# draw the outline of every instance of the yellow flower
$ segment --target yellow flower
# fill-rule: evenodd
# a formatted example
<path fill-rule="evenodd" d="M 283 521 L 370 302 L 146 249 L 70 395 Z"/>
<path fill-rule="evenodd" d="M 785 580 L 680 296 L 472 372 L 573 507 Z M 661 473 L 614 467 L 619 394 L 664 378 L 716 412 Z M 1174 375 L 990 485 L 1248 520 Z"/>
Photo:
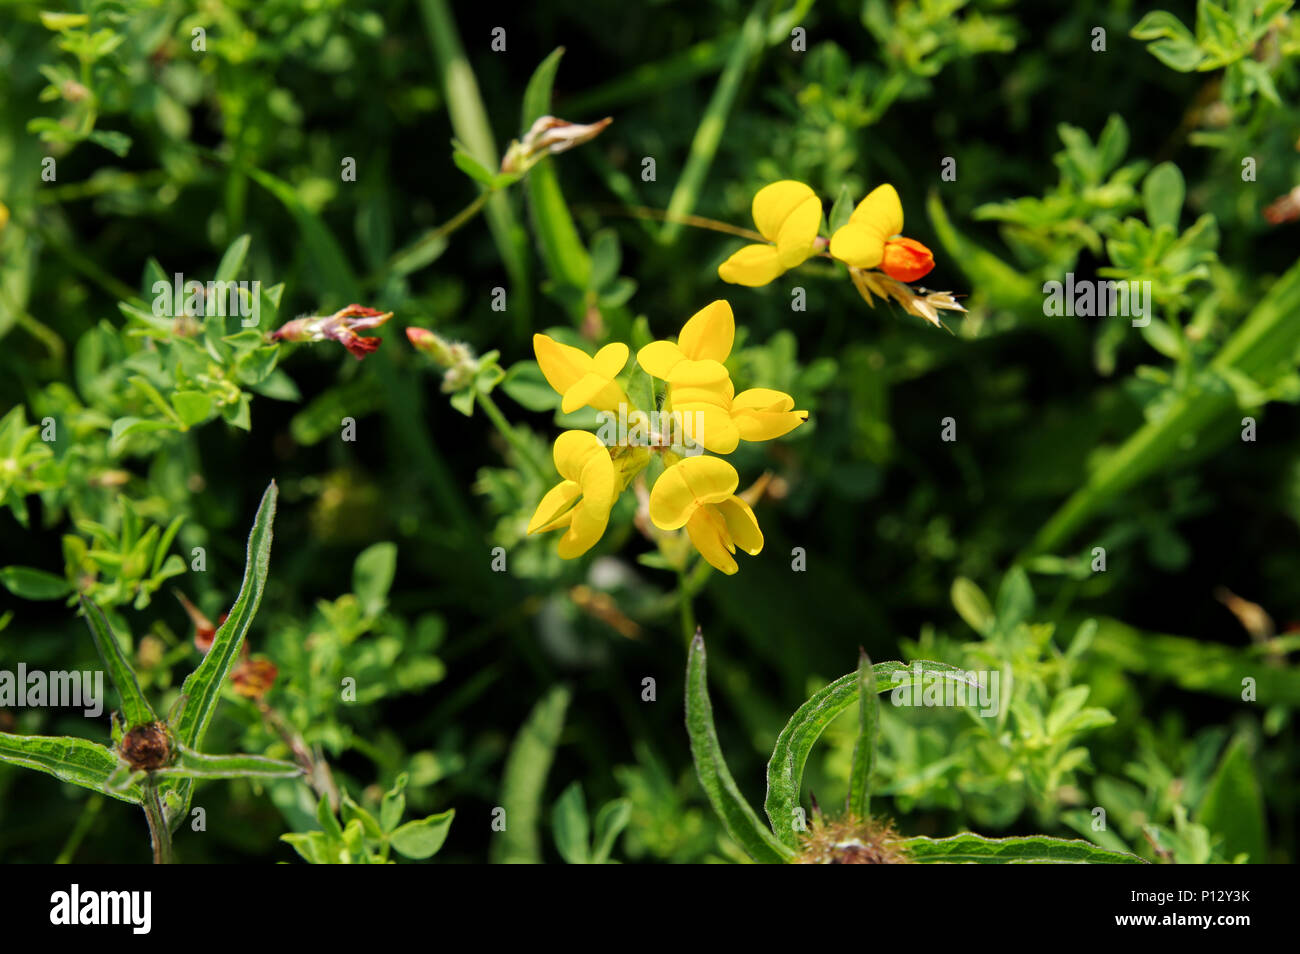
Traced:
<path fill-rule="evenodd" d="M 649 500 L 649 514 L 655 526 L 667 532 L 685 527 L 692 542 L 707 562 L 729 576 L 739 569 L 733 555 L 737 547 L 752 555 L 759 554 L 763 545 L 763 537 L 751 508 L 734 493 L 738 485 L 738 474 L 730 464 L 718 458 L 700 456 L 686 458 L 666 469 L 653 486 Z"/>
<path fill-rule="evenodd" d="M 793 410 L 794 398 L 772 389 L 750 389 L 737 395 L 724 364 L 734 343 L 735 318 L 728 302 L 719 299 L 697 312 L 683 327 L 676 344 L 662 340 L 649 343 L 638 352 L 637 361 L 646 372 L 669 383 L 666 407 L 680 415 L 685 438 L 715 453 L 726 454 L 735 450 L 740 440 L 761 441 L 784 435 L 807 418 L 806 412 Z"/>
<path fill-rule="evenodd" d="M 755 287 L 767 284 L 786 271 L 801 264 L 813 254 L 822 216 L 822 203 L 809 186 L 793 180 L 781 180 L 759 190 L 752 201 L 752 214 L 759 233 L 772 244 L 751 244 L 737 251 L 719 267 L 719 277 L 725 282 Z"/>
<path fill-rule="evenodd" d="M 629 354 L 627 344 L 611 343 L 600 349 L 594 357 L 575 347 L 563 344 L 543 334 L 535 334 L 533 340 L 535 353 L 540 369 L 548 382 L 563 398 L 561 409 L 567 414 L 588 405 L 599 411 L 617 411 L 619 404 L 627 404 L 627 398 L 621 387 L 614 380 L 626 364 Z"/>
<path fill-rule="evenodd" d="M 934 267 L 931 251 L 920 243 L 900 236 L 904 223 L 900 198 L 892 185 L 884 184 L 869 193 L 855 209 L 846 224 L 837 229 L 831 237 L 829 251 L 832 256 L 855 268 L 870 269 L 880 267 L 890 277 L 906 282 L 917 281 Z"/>
<path fill-rule="evenodd" d="M 568 530 L 560 539 L 556 552 L 564 559 L 573 559 L 583 554 L 598 542 L 608 524 L 609 514 L 617 495 L 615 468 L 609 451 L 592 432 L 570 430 L 562 433 L 553 444 L 553 456 L 556 468 L 563 480 L 544 495 L 530 521 L 526 532 L 531 534 L 564 527 Z"/>

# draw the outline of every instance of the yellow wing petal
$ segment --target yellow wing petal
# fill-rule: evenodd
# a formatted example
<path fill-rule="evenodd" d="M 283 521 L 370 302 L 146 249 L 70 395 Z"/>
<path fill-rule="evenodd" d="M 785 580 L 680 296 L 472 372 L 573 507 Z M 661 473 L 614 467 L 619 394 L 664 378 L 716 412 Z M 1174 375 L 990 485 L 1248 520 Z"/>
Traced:
<path fill-rule="evenodd" d="M 730 464 L 718 458 L 701 456 L 687 458 L 667 468 L 659 477 L 651 490 L 649 502 L 650 517 L 655 526 L 664 530 L 679 530 L 701 504 L 725 499 L 733 493 L 738 484 L 738 474 Z"/>
<path fill-rule="evenodd" d="M 702 308 L 685 323 L 678 337 L 678 344 L 685 356 L 695 361 L 705 361 L 724 362 L 729 355 L 734 341 L 735 327 L 734 314 L 728 301 L 719 299 Z"/>
<path fill-rule="evenodd" d="M 637 361 L 641 368 L 654 377 L 663 380 L 667 380 L 672 370 L 677 364 L 686 359 L 678 345 L 665 340 L 660 340 L 649 343 L 637 352 Z"/>
<path fill-rule="evenodd" d="M 831 237 L 829 249 L 831 256 L 857 268 L 875 268 L 883 258 L 886 236 L 874 227 L 851 221 L 834 232 Z"/>
<path fill-rule="evenodd" d="M 580 349 L 558 342 L 544 334 L 534 334 L 533 341 L 535 353 L 540 368 L 547 381 L 558 393 L 563 394 L 585 374 L 591 370 L 592 358 Z"/>
<path fill-rule="evenodd" d="M 816 199 L 815 192 L 806 184 L 793 180 L 781 180 L 764 187 L 757 192 L 752 203 L 752 214 L 759 232 L 770 241 L 775 242 L 785 221 L 799 206 L 810 198 Z"/>
<path fill-rule="evenodd" d="M 806 420 L 807 411 L 793 410 L 795 400 L 789 395 L 773 389 L 756 388 L 747 390 L 735 396 L 731 404 L 732 417 L 741 439 L 748 441 L 763 441 L 773 439 L 790 432 Z"/>
<path fill-rule="evenodd" d="M 719 266 L 718 275 L 725 282 L 751 287 L 758 287 L 768 284 L 783 272 L 776 249 L 769 245 L 752 244 L 744 247 L 731 256 Z"/>
<path fill-rule="evenodd" d="M 687 360 L 675 365 L 668 379 L 673 386 L 689 388 L 700 387 L 716 387 L 730 378 L 725 366 L 716 360 Z"/>
<path fill-rule="evenodd" d="M 542 498 L 528 524 L 527 533 L 531 534 L 548 529 L 557 520 L 567 515 L 570 507 L 581 495 L 581 488 L 578 482 L 566 479 L 549 490 Z"/>
<path fill-rule="evenodd" d="M 606 345 L 598 351 L 593 360 L 595 372 L 607 379 L 611 380 L 621 373 L 626 365 L 629 355 L 629 349 L 627 345 L 620 342 L 615 342 Z"/>

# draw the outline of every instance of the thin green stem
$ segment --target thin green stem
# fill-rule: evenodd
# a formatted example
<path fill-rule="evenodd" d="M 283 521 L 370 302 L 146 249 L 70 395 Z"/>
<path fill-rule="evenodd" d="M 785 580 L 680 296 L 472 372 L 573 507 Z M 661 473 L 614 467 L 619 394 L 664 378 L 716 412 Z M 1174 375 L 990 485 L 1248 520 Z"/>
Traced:
<path fill-rule="evenodd" d="M 501 435 L 515 451 L 529 469 L 545 483 L 549 482 L 551 477 L 534 457 L 531 449 L 523 442 L 515 428 L 511 425 L 489 394 L 480 391 L 477 395 L 477 399 L 487 415 Z"/>
<path fill-rule="evenodd" d="M 445 223 L 430 230 L 405 248 L 394 254 L 377 277 L 381 278 L 398 268 L 401 262 L 426 253 L 433 247 L 473 219 L 485 206 L 488 200 L 497 190 L 488 189 L 483 191 L 471 202 Z"/>
<path fill-rule="evenodd" d="M 143 804 L 150 831 L 155 864 L 170 864 L 173 860 L 170 828 L 167 824 L 155 780 L 149 776 L 142 785 L 144 797 Z"/>

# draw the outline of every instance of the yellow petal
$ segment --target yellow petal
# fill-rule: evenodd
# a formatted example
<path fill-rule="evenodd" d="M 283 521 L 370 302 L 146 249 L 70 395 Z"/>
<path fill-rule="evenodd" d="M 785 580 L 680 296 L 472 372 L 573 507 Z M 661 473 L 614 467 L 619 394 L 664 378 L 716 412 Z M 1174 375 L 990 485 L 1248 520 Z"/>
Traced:
<path fill-rule="evenodd" d="M 771 389 L 757 388 L 747 390 L 735 396 L 731 404 L 732 417 L 741 439 L 748 441 L 761 441 L 773 439 L 790 432 L 806 420 L 807 411 L 793 410 L 794 400 L 789 394 Z"/>
<path fill-rule="evenodd" d="M 747 503 L 735 495 L 715 505 L 716 510 L 724 520 L 731 539 L 737 547 L 753 556 L 762 551 L 764 540 L 754 513 Z"/>
<path fill-rule="evenodd" d="M 574 509 L 573 523 L 557 544 L 557 552 L 562 559 L 573 559 L 583 554 L 598 542 L 607 526 L 609 511 L 605 509 L 586 507 L 585 502 Z"/>
<path fill-rule="evenodd" d="M 851 266 L 859 268 L 875 268 L 883 258 L 886 236 L 882 231 L 874 227 L 851 221 L 834 232 L 831 237 L 829 249 L 831 255 Z"/>
<path fill-rule="evenodd" d="M 588 373 L 564 392 L 561 408 L 564 413 L 570 413 L 588 405 L 599 411 L 616 411 L 620 403 L 626 403 L 626 398 L 620 386 L 605 377 L 595 373 Z"/>
<path fill-rule="evenodd" d="M 580 349 L 558 342 L 544 334 L 535 334 L 533 340 L 535 354 L 540 368 L 547 381 L 558 393 L 563 394 L 585 374 L 592 369 L 592 358 Z"/>
<path fill-rule="evenodd" d="M 674 366 L 686 359 L 677 344 L 663 340 L 658 340 L 650 343 L 639 350 L 637 354 L 637 361 L 641 368 L 654 377 L 666 381 Z"/>
<path fill-rule="evenodd" d="M 718 275 L 725 282 L 751 287 L 759 287 L 767 284 L 783 273 L 785 269 L 781 266 L 776 249 L 769 245 L 751 244 L 740 249 L 719 266 Z"/>
<path fill-rule="evenodd" d="M 583 510 L 604 511 L 606 518 L 617 496 L 615 466 L 609 454 L 602 448 L 602 452 L 589 454 L 583 466 L 580 481 L 583 496 L 581 505 Z"/>
<path fill-rule="evenodd" d="M 566 479 L 549 490 L 539 503 L 528 525 L 527 533 L 532 534 L 546 529 L 558 519 L 568 515 L 569 508 L 582 492 L 579 482 Z"/>
<path fill-rule="evenodd" d="M 883 233 L 886 239 L 902 232 L 904 223 L 902 207 L 898 194 L 891 184 L 883 184 L 866 196 L 850 216 L 850 222 L 866 225 Z"/>
<path fill-rule="evenodd" d="M 734 341 L 735 323 L 731 305 L 725 300 L 716 300 L 697 312 L 685 323 L 678 337 L 678 345 L 685 356 L 695 361 L 725 362 L 730 353 Z"/>
<path fill-rule="evenodd" d="M 810 198 L 816 200 L 816 195 L 809 186 L 794 180 L 782 180 L 764 187 L 757 192 L 752 203 L 752 215 L 759 232 L 770 241 L 776 242 L 783 225 L 790 215 Z"/>
<path fill-rule="evenodd" d="M 686 529 L 691 541 L 707 562 L 725 574 L 732 575 L 736 573 L 739 567 L 733 556 L 734 546 L 730 546 L 725 523 L 719 515 L 708 507 L 704 507 L 695 512 L 686 524 Z"/>
<path fill-rule="evenodd" d="M 687 360 L 678 363 L 667 378 L 673 386 L 686 388 L 701 387 L 715 387 L 728 380 L 729 375 L 725 366 L 716 360 Z"/>
<path fill-rule="evenodd" d="M 705 503 L 720 501 L 732 495 L 738 484 L 738 474 L 730 464 L 719 458 L 701 456 L 686 458 L 666 469 L 659 477 L 651 490 L 649 502 L 649 514 L 655 526 L 663 530 L 676 530 L 684 526 L 696 509 Z"/>
<path fill-rule="evenodd" d="M 599 350 L 595 356 L 593 361 L 595 373 L 611 380 L 621 373 L 627 362 L 629 354 L 629 349 L 627 345 L 620 342 L 608 344 Z"/>
<path fill-rule="evenodd" d="M 780 264 L 787 269 L 793 268 L 803 263 L 814 252 L 814 242 L 819 231 L 822 215 L 821 202 L 814 194 L 794 209 L 781 227 L 776 240 L 776 247 Z"/>
<path fill-rule="evenodd" d="M 556 468 L 560 475 L 570 481 L 581 483 L 583 469 L 589 457 L 597 453 L 609 456 L 608 451 L 593 432 L 576 430 L 566 430 L 559 435 L 553 444 L 553 457 Z"/>

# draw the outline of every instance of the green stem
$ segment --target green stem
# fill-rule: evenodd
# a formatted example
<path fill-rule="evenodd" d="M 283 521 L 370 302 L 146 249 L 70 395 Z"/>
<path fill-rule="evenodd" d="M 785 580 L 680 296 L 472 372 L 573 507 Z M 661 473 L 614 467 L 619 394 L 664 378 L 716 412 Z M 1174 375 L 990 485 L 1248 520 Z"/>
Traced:
<path fill-rule="evenodd" d="M 477 395 L 479 403 L 500 434 L 515 451 L 528 468 L 545 483 L 550 482 L 551 476 L 534 457 L 531 449 L 522 441 L 517 432 L 487 393 L 479 391 Z"/>
<path fill-rule="evenodd" d="M 142 785 L 144 795 L 143 804 L 149 826 L 155 864 L 170 864 L 173 860 L 170 828 L 167 824 L 155 780 L 150 776 Z"/>
<path fill-rule="evenodd" d="M 402 262 L 428 252 L 434 246 L 443 241 L 451 234 L 472 220 L 485 206 L 488 200 L 497 190 L 487 189 L 445 223 L 430 230 L 412 243 L 393 255 L 379 273 L 368 280 L 370 284 L 378 284 L 384 277 L 398 268 Z"/>

